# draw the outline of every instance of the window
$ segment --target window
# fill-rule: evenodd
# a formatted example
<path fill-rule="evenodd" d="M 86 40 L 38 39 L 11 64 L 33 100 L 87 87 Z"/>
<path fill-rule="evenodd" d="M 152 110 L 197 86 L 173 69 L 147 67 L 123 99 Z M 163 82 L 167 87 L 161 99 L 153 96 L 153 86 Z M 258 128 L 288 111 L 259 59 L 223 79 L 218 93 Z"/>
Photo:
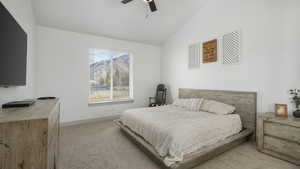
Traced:
<path fill-rule="evenodd" d="M 90 78 L 90 82 L 89 102 L 94 103 L 114 101 L 119 101 L 128 100 L 132 99 L 131 66 L 131 58 L 129 53 L 117 52 L 105 50 L 90 49 L 89 54 Z"/>

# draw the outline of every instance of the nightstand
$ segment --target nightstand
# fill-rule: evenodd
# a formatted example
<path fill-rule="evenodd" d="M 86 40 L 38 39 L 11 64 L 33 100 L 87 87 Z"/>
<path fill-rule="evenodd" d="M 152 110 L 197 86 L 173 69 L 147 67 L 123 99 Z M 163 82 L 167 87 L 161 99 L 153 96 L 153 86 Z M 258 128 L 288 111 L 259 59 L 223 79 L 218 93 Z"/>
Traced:
<path fill-rule="evenodd" d="M 259 151 L 281 159 L 288 161 L 297 165 L 300 165 L 300 119 L 297 119 L 291 116 L 287 117 L 278 117 L 273 114 L 275 113 L 266 113 L 258 115 L 257 124 L 257 148 Z"/>

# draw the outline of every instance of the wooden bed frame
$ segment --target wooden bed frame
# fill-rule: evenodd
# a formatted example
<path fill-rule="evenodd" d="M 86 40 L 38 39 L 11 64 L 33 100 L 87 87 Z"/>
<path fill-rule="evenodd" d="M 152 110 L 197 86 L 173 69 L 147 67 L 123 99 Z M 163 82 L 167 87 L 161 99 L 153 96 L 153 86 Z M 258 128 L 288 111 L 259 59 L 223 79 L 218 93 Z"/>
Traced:
<path fill-rule="evenodd" d="M 173 164 L 172 166 L 168 167 L 163 163 L 163 159 L 149 143 L 122 123 L 120 120 L 116 120 L 115 122 L 120 128 L 126 136 L 130 139 L 149 156 L 158 163 L 161 167 L 169 169 L 186 169 L 194 167 L 224 152 L 252 138 L 255 138 L 256 125 L 257 105 L 257 94 L 254 92 L 247 92 L 225 91 L 212 90 L 190 89 L 179 89 L 179 98 L 201 98 L 213 100 L 221 102 L 232 105 L 236 107 L 236 113 L 240 115 L 242 122 L 243 126 L 243 130 L 238 134 L 232 136 L 213 145 L 205 147 L 201 151 L 192 153 L 185 156 L 183 161 Z"/>

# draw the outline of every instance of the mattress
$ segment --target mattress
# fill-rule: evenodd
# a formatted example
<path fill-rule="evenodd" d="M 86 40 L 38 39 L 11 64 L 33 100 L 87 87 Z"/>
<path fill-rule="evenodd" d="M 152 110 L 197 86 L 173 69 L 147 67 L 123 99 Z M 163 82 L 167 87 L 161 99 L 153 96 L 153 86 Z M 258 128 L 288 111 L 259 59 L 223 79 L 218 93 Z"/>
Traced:
<path fill-rule="evenodd" d="M 183 160 L 185 155 L 195 152 L 201 152 L 201 149 L 205 147 L 216 143 L 240 132 L 242 128 L 241 120 L 238 114 L 224 115 L 216 115 L 212 113 L 204 112 L 197 112 L 191 111 L 171 105 L 165 106 L 150 108 L 145 108 L 131 109 L 124 112 L 119 120 L 134 132 L 140 136 L 151 145 L 164 160 L 165 166 L 170 166 L 175 163 Z"/>

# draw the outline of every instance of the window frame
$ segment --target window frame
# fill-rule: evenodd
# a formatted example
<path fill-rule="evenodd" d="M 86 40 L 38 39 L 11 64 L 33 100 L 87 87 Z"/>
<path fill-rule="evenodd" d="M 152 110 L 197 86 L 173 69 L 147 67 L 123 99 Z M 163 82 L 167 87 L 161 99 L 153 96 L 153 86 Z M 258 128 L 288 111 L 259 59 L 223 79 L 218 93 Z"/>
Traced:
<path fill-rule="evenodd" d="M 107 100 L 101 100 L 93 101 L 88 98 L 88 105 L 107 104 L 127 103 L 129 103 L 134 102 L 133 87 L 133 56 L 132 52 L 129 52 L 125 50 L 121 50 L 105 49 L 93 48 L 89 48 L 88 54 L 88 58 L 90 58 L 90 50 L 109 51 L 117 53 L 124 53 L 128 54 L 129 58 L 129 98 L 123 99 L 113 99 L 113 73 L 111 73 L 110 79 L 111 77 L 110 84 L 110 98 Z M 113 72 L 113 58 L 110 58 L 110 64 L 111 72 Z M 88 61 L 89 72 L 88 70 L 89 80 L 87 81 L 90 81 L 90 73 L 91 71 L 89 62 Z M 90 83 L 89 86 L 89 92 L 88 97 L 90 93 Z"/>

